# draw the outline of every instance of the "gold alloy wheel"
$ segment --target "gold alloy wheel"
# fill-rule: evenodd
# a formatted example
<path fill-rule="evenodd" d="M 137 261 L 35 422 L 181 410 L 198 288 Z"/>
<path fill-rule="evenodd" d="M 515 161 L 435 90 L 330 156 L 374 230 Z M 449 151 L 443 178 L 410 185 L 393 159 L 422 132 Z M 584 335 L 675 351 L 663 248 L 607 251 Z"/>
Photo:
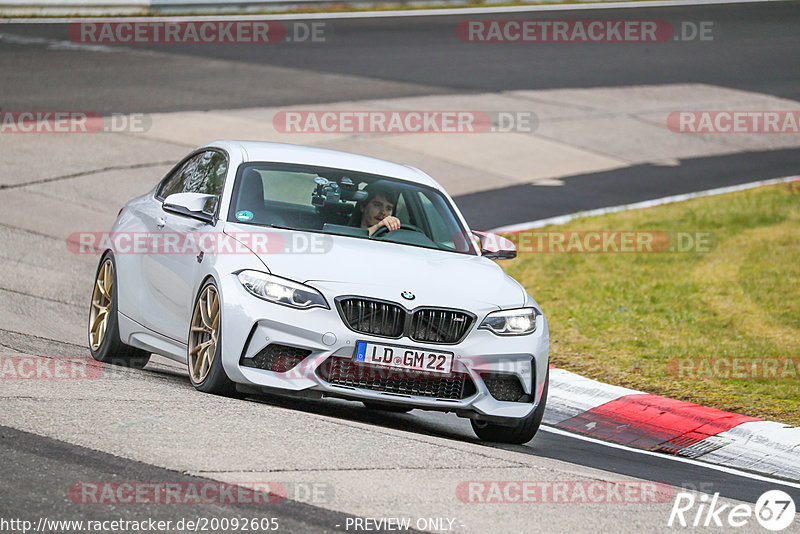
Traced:
<path fill-rule="evenodd" d="M 113 264 L 110 258 L 107 258 L 99 269 L 92 297 L 88 330 L 91 349 L 96 352 L 100 347 L 105 337 L 109 319 L 113 291 L 114 277 Z"/>
<path fill-rule="evenodd" d="M 208 285 L 203 290 L 196 304 L 192 318 L 188 350 L 188 365 L 192 381 L 196 384 L 200 384 L 207 377 L 216 354 L 220 320 L 219 300 L 216 288 L 212 285 Z"/>

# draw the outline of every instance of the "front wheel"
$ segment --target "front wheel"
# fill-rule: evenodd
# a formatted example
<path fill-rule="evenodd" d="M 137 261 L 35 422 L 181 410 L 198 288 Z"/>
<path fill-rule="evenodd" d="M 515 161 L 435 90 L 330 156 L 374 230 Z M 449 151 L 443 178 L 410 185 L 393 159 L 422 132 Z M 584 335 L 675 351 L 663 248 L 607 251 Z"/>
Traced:
<path fill-rule="evenodd" d="M 213 280 L 208 280 L 201 289 L 196 300 L 191 322 L 187 350 L 187 364 L 191 383 L 199 391 L 220 395 L 235 396 L 236 392 L 235 385 L 227 376 L 222 366 L 221 319 L 221 310 L 219 294 L 216 286 Z"/>
<path fill-rule="evenodd" d="M 480 439 L 484 441 L 514 444 L 523 444 L 528 442 L 533 439 L 541 424 L 545 409 L 549 386 L 549 368 L 548 370 L 541 400 L 536 409 L 527 417 L 521 420 L 514 426 L 505 426 L 481 421 L 471 420 L 472 427 L 475 433 Z"/>
<path fill-rule="evenodd" d="M 102 257 L 97 270 L 91 301 L 88 325 L 89 346 L 92 357 L 100 362 L 142 369 L 148 362 L 151 355 L 147 352 L 125 344 L 120 339 L 117 310 L 118 304 L 117 274 L 113 255 L 109 252 Z"/>

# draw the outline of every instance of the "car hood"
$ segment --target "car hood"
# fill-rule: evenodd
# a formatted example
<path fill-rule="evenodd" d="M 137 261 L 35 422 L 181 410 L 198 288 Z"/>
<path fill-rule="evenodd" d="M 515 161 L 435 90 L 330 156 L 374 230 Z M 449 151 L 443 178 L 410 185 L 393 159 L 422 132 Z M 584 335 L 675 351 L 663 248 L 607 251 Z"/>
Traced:
<path fill-rule="evenodd" d="M 404 302 L 400 294 L 406 290 L 414 294 L 414 300 L 405 302 L 409 308 L 426 305 L 435 306 L 477 308 L 506 308 L 524 306 L 527 296 L 524 288 L 492 261 L 482 257 L 372 240 L 324 234 L 267 228 L 263 230 L 276 237 L 275 242 L 284 241 L 283 251 L 273 249 L 253 251 L 273 274 L 312 285 L 330 294 L 338 295 L 353 294 Z M 253 233 L 254 226 L 226 223 L 225 232 L 234 236 L 239 232 Z M 316 239 L 317 247 L 302 245 L 303 238 Z M 291 242 L 299 243 L 289 248 Z"/>

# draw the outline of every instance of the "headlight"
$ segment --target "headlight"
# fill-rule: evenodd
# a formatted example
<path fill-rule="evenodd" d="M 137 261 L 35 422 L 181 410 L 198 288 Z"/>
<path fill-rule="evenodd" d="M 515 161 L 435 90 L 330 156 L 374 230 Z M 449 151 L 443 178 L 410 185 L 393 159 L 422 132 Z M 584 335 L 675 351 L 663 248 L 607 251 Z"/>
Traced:
<path fill-rule="evenodd" d="M 487 329 L 498 335 L 525 335 L 534 332 L 536 328 L 536 319 L 539 313 L 535 308 L 519 308 L 521 309 L 505 310 L 490 313 L 484 320 L 479 327 L 481 329 Z"/>
<path fill-rule="evenodd" d="M 304 309 L 319 307 L 330 309 L 324 297 L 315 289 L 293 281 L 257 271 L 248 270 L 238 273 L 238 279 L 248 292 L 261 299 L 295 308 Z"/>

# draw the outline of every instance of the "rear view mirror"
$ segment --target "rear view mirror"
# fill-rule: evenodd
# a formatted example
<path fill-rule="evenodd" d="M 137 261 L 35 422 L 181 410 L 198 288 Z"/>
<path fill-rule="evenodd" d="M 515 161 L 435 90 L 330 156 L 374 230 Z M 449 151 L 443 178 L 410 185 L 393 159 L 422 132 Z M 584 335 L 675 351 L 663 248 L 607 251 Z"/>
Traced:
<path fill-rule="evenodd" d="M 476 231 L 472 233 L 478 240 L 480 251 L 483 256 L 493 260 L 499 260 L 514 259 L 517 255 L 517 250 L 515 244 L 510 240 L 499 235 L 488 232 L 480 232 Z"/>
<path fill-rule="evenodd" d="M 216 208 L 217 197 L 213 195 L 197 193 L 177 193 L 168 196 L 164 201 L 162 205 L 164 210 L 195 218 L 202 221 L 212 224 L 214 219 L 213 214 Z"/>

